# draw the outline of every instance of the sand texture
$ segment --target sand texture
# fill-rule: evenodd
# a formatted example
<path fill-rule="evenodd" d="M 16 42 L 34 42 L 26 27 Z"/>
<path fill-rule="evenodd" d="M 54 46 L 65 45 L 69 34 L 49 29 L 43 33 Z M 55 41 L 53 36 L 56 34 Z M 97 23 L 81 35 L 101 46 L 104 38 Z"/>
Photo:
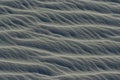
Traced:
<path fill-rule="evenodd" d="M 0 0 L 0 80 L 120 80 L 120 0 Z"/>

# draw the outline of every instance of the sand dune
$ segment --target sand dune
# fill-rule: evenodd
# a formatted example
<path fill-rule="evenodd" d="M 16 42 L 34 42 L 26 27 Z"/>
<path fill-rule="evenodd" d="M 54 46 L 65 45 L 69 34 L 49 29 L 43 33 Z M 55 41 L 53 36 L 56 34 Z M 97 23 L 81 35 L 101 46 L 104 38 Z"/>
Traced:
<path fill-rule="evenodd" d="M 0 80 L 120 80 L 120 0 L 0 0 Z"/>

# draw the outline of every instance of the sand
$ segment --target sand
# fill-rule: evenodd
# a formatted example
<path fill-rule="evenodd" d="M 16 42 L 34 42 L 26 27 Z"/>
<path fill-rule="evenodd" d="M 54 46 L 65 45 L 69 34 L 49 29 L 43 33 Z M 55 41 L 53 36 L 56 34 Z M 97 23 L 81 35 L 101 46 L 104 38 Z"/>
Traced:
<path fill-rule="evenodd" d="M 0 80 L 120 80 L 120 0 L 0 0 Z"/>

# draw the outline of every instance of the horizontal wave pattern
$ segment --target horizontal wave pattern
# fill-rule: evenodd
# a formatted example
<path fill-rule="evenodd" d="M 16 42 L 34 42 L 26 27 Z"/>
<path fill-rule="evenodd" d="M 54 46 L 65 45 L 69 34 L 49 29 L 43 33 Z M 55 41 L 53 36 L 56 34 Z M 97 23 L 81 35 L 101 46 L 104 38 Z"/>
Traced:
<path fill-rule="evenodd" d="M 120 80 L 120 0 L 0 0 L 0 80 Z"/>

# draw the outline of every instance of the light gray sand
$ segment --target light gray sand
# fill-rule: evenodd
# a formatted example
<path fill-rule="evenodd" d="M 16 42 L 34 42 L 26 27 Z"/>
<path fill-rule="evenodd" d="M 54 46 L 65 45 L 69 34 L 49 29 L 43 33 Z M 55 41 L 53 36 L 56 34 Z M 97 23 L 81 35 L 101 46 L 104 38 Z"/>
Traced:
<path fill-rule="evenodd" d="M 0 80 L 120 80 L 120 0 L 0 0 Z"/>

